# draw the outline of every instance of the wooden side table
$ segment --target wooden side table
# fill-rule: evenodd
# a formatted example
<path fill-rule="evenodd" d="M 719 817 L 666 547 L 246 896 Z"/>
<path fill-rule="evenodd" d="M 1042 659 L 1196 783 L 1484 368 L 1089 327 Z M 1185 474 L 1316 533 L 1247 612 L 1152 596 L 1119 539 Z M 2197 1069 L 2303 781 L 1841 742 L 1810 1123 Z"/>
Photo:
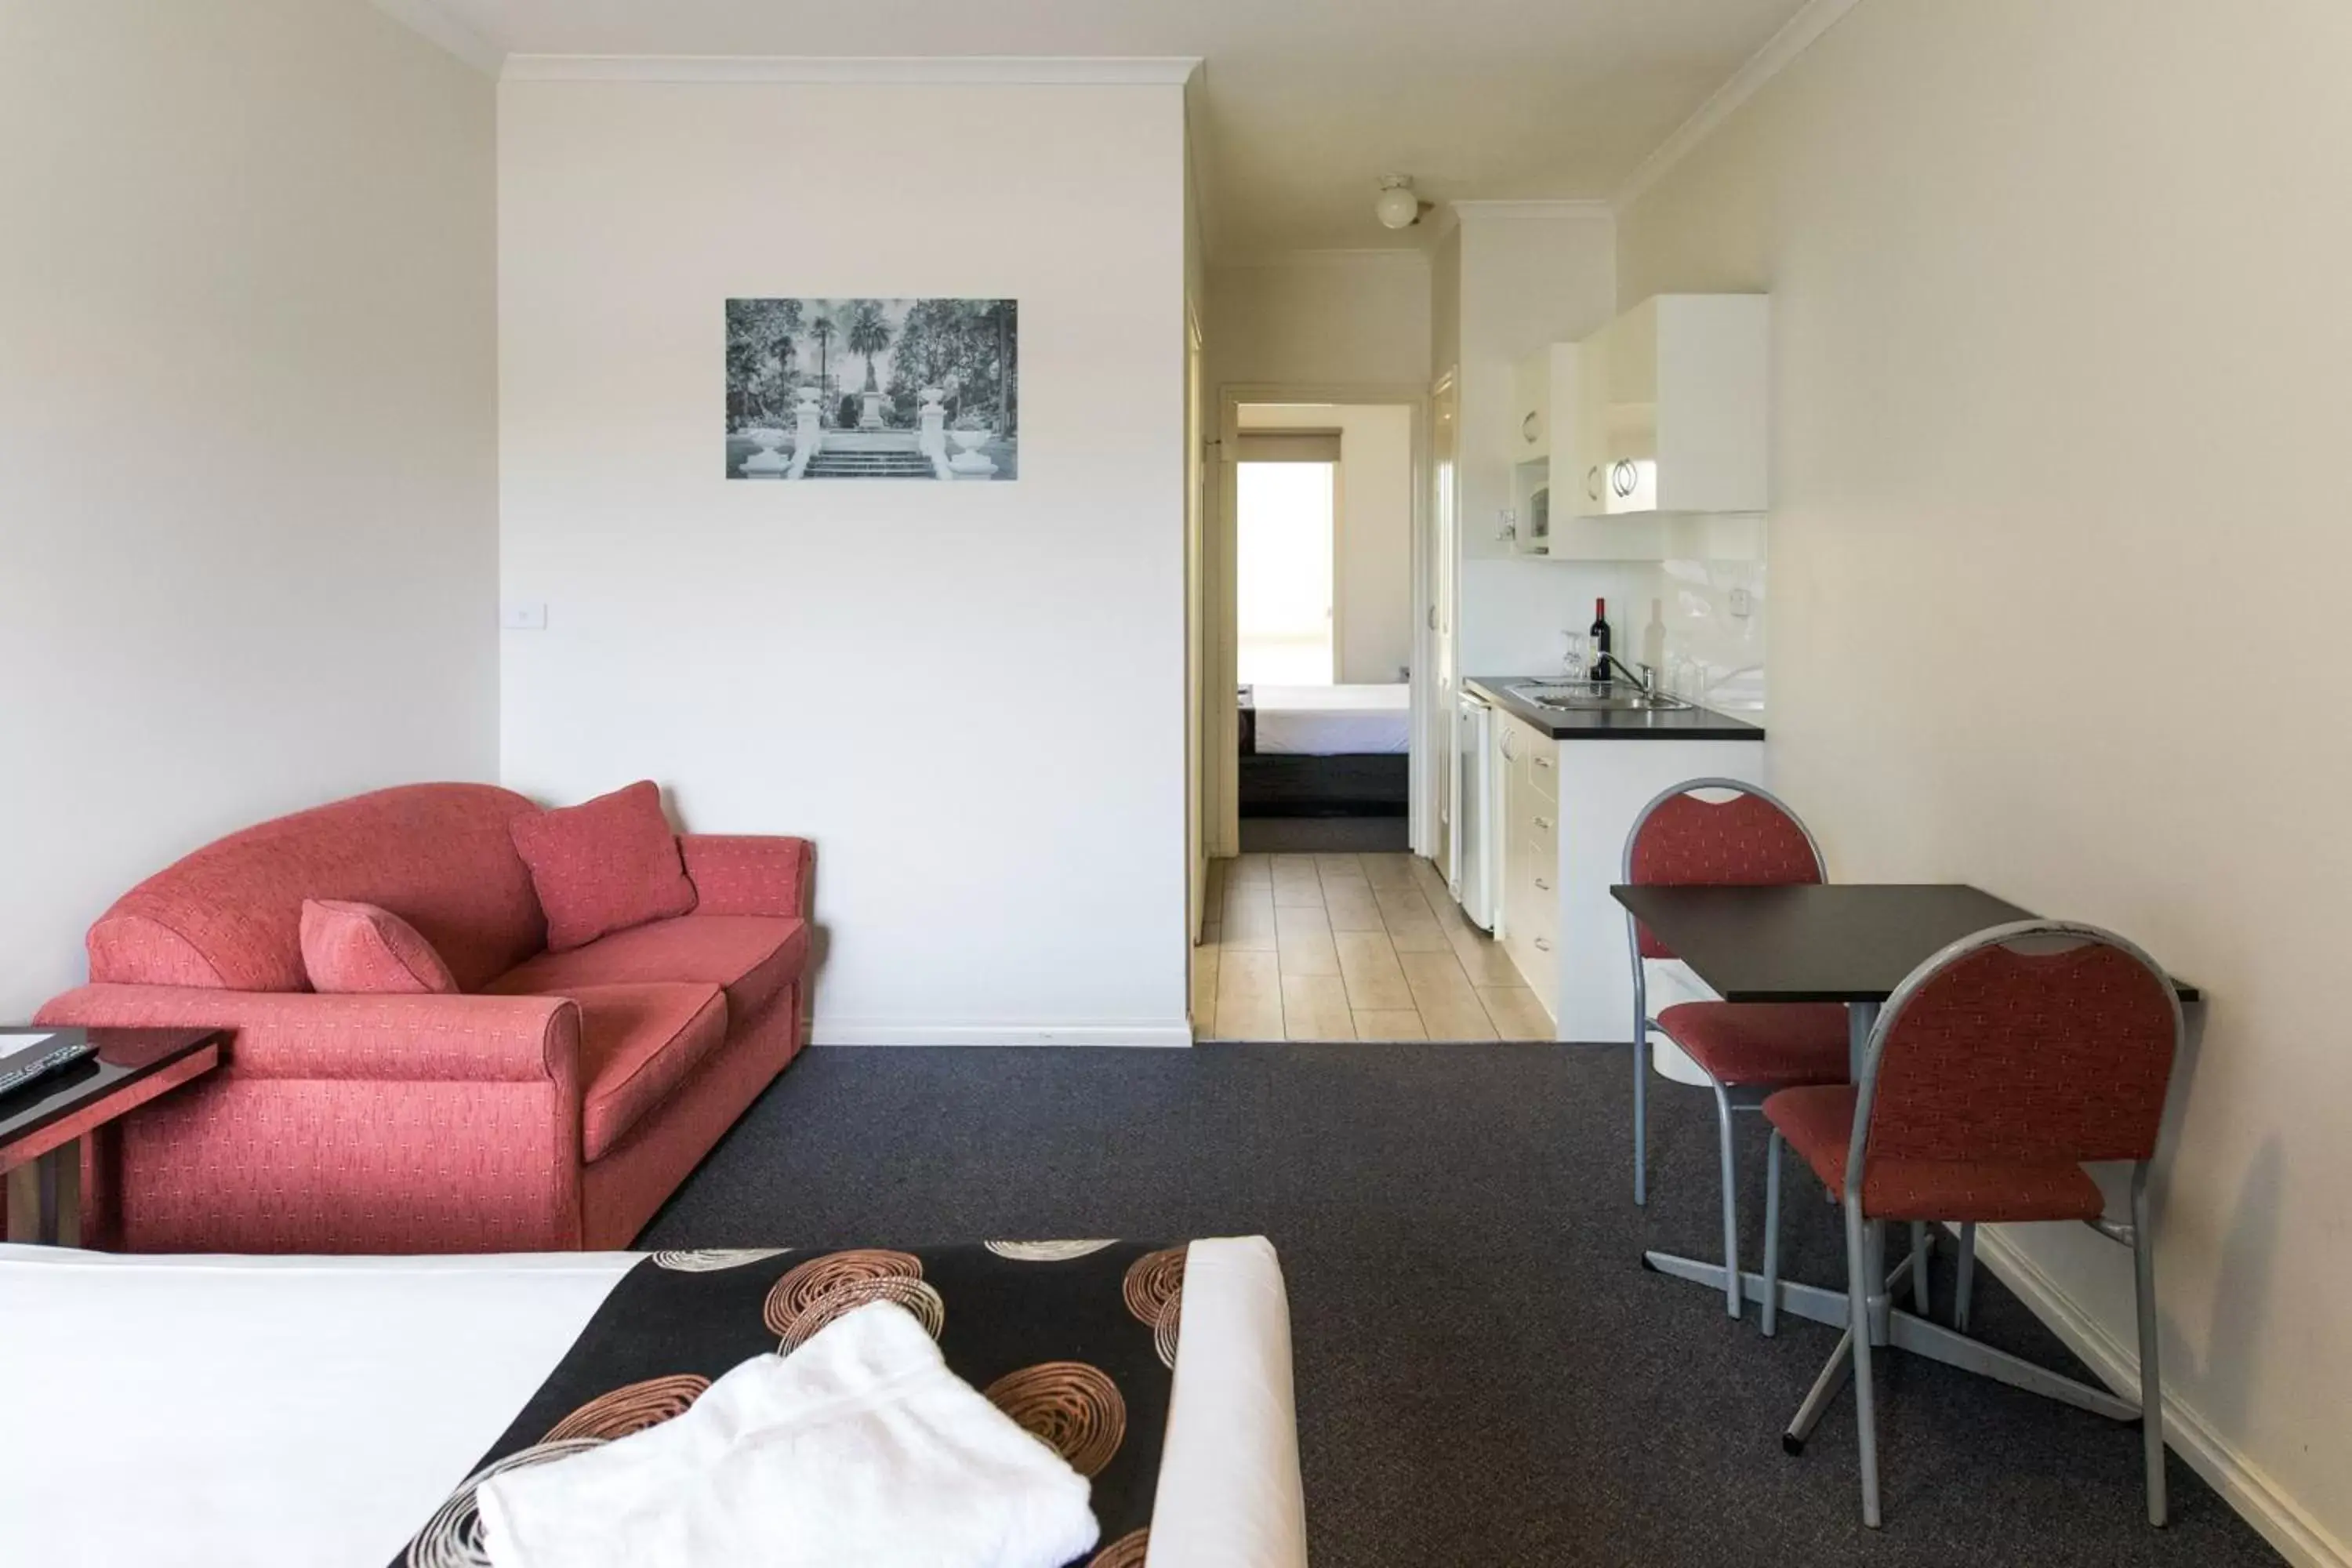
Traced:
<path fill-rule="evenodd" d="M 74 1246 L 81 1244 L 81 1140 L 102 1131 L 132 1109 L 218 1067 L 226 1031 L 194 1028 L 0 1028 L 0 1054 L 5 1054 L 19 1036 L 57 1035 L 62 1041 L 79 1036 L 97 1047 L 94 1055 L 0 1099 L 0 1169 L 7 1182 L 7 1235 L 10 1239 Z"/>

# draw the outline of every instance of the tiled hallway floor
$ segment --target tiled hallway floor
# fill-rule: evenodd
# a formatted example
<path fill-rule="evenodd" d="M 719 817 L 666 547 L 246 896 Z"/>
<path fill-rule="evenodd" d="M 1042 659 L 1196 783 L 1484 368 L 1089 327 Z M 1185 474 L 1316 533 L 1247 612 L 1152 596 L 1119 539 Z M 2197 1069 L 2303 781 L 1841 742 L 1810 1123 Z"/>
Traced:
<path fill-rule="evenodd" d="M 1550 1040 L 1550 1020 L 1498 943 L 1468 923 L 1430 862 L 1404 852 L 1361 854 L 1248 854 L 1212 863 L 1204 941 L 1195 953 L 1193 1014 L 1204 1037 L 1238 1040 Z"/>

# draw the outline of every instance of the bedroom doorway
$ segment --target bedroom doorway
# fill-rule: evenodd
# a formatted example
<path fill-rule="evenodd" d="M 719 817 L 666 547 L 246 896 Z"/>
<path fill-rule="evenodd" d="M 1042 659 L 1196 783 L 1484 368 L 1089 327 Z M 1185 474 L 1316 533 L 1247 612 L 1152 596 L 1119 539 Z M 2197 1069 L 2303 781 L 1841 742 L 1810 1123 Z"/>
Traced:
<path fill-rule="evenodd" d="M 1233 616 L 1236 717 L 1234 848 L 1243 853 L 1402 853 L 1411 847 L 1418 406 L 1412 403 L 1270 399 L 1235 402 L 1230 458 L 1234 552 Z"/>

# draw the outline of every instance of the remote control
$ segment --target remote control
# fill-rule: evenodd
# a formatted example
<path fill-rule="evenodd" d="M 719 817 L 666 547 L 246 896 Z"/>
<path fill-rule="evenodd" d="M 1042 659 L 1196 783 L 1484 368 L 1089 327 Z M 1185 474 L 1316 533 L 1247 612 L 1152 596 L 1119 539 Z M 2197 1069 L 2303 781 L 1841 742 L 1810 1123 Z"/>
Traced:
<path fill-rule="evenodd" d="M 86 1041 L 75 1041 L 58 1047 L 37 1058 L 0 1073 L 0 1096 L 4 1096 L 57 1069 L 67 1066 L 94 1053 L 95 1048 Z"/>

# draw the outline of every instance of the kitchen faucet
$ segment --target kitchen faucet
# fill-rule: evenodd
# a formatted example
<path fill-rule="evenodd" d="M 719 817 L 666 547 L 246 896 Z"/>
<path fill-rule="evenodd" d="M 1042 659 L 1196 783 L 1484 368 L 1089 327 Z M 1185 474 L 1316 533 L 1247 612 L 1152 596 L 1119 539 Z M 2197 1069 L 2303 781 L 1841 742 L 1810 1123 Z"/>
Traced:
<path fill-rule="evenodd" d="M 1612 652 L 1603 651 L 1592 661 L 1588 671 L 1589 679 L 1605 684 L 1614 679 L 1608 672 L 1612 664 L 1622 678 L 1635 686 L 1646 696 L 1654 696 L 1656 692 L 1656 671 L 1648 664 L 1638 660 L 1630 668 Z"/>

